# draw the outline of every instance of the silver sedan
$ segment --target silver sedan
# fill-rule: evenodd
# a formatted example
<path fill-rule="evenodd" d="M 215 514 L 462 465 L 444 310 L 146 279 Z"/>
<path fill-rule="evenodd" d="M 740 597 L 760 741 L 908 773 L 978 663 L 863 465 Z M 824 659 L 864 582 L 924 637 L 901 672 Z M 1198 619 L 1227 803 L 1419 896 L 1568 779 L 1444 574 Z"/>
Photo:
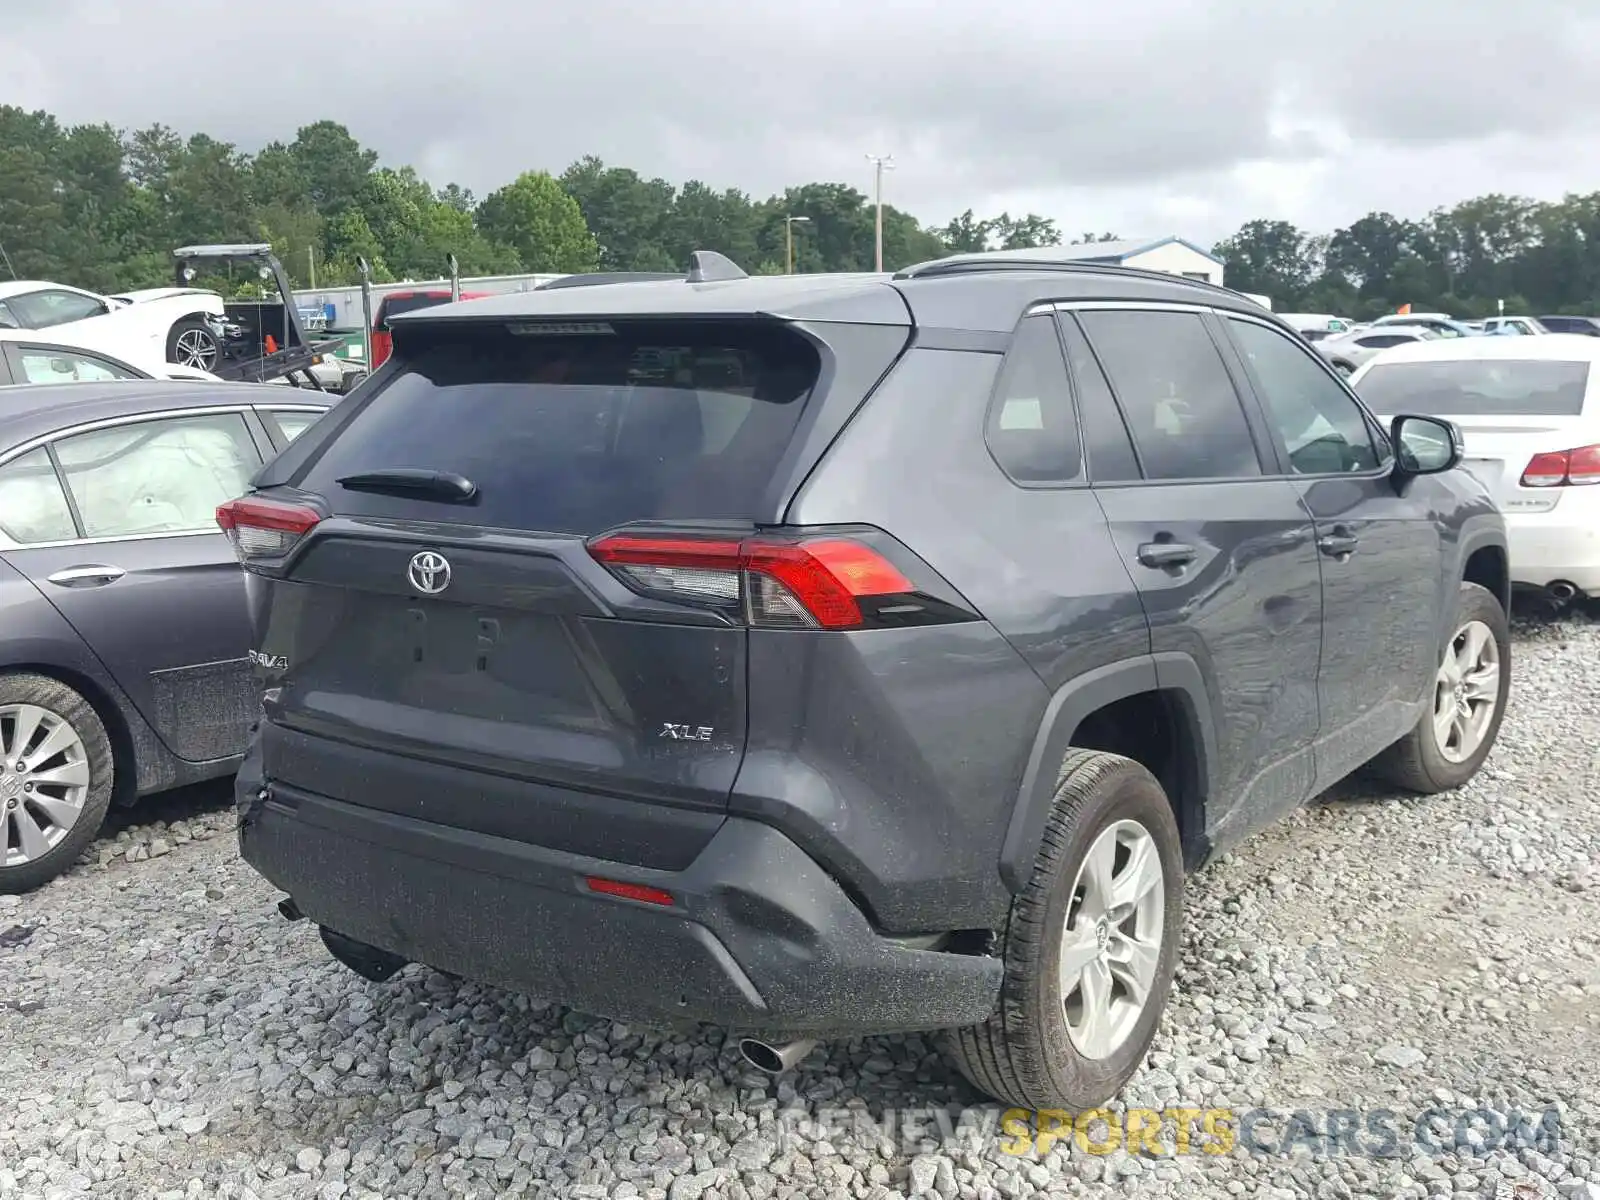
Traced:
<path fill-rule="evenodd" d="M 1439 335 L 1421 326 L 1386 325 L 1358 331 L 1340 336 L 1323 339 L 1313 343 L 1313 348 L 1344 375 L 1349 375 L 1383 350 L 1399 345 L 1434 339 Z"/>

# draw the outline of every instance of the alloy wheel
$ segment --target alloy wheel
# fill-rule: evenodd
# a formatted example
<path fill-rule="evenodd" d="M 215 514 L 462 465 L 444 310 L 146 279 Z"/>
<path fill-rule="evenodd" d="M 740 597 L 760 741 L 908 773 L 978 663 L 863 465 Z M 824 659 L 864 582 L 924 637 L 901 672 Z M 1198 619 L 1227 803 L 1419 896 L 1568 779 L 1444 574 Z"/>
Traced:
<path fill-rule="evenodd" d="M 189 328 L 180 333 L 175 342 L 175 358 L 178 365 L 210 371 L 215 363 L 218 348 L 216 340 L 207 330 L 199 328 Z"/>
<path fill-rule="evenodd" d="M 87 751 L 81 736 L 66 719 L 42 707 L 30 704 L 0 705 L 0 867 L 18 866 L 41 858 L 65 838 L 80 818 L 88 798 L 91 775 Z"/>
<path fill-rule="evenodd" d="M 1060 992 L 1070 1039 L 1080 1056 L 1094 1060 L 1109 1058 L 1127 1041 L 1140 1019 L 1153 988 L 1161 955 L 1165 910 L 1164 873 L 1155 839 L 1137 820 L 1121 820 L 1102 831 L 1089 848 L 1075 881 L 1060 952 Z"/>
<path fill-rule="evenodd" d="M 1499 701 L 1501 669 L 1499 649 L 1492 630 L 1482 621 L 1470 621 L 1457 632 L 1445 652 L 1436 680 L 1433 726 L 1437 749 L 1447 761 L 1459 763 L 1471 758 L 1482 744 L 1493 721 Z"/>

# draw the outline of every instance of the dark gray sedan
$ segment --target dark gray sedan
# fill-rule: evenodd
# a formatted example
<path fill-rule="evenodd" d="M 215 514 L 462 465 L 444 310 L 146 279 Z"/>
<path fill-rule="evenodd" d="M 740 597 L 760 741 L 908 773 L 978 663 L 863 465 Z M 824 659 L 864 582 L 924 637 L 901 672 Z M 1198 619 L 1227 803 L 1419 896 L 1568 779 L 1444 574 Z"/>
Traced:
<path fill-rule="evenodd" d="M 241 494 L 256 470 L 326 410 L 331 399 L 320 393 L 245 384 L 157 381 L 116 381 L 0 388 L 0 894 L 34 888 L 67 868 L 95 835 L 110 804 L 125 804 L 151 792 L 227 774 L 238 764 L 257 705 L 249 668 L 249 629 L 242 574 L 214 515 L 218 504 Z"/>

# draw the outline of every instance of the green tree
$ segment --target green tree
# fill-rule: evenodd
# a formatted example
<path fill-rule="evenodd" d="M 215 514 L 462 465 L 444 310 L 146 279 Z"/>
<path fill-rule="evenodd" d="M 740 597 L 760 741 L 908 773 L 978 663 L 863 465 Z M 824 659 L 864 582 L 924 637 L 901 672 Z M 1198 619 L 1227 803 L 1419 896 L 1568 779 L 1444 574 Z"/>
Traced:
<path fill-rule="evenodd" d="M 570 273 L 594 270 L 598 262 L 598 248 L 577 203 L 549 173 L 529 171 L 484 199 L 475 213 L 478 229 L 490 240 L 513 248 L 527 270 L 534 272 Z"/>
<path fill-rule="evenodd" d="M 686 265 L 690 254 L 696 250 L 713 250 L 724 254 L 750 273 L 761 257 L 757 215 L 749 196 L 735 189 L 717 191 L 701 181 L 691 179 L 679 190 L 670 212 L 662 245 L 668 270 L 680 269 Z M 797 237 L 804 237 L 804 225 L 796 224 Z"/>
<path fill-rule="evenodd" d="M 1062 238 L 1056 222 L 1033 213 L 1014 218 L 1005 212 L 991 222 L 992 236 L 1000 249 L 1011 250 L 1055 246 L 1061 244 Z"/>
<path fill-rule="evenodd" d="M 944 244 L 949 253 L 976 253 L 991 250 L 992 232 L 992 221 L 977 219 L 970 207 L 937 231 L 937 235 Z"/>
<path fill-rule="evenodd" d="M 339 212 L 357 202 L 367 178 L 378 162 L 376 153 L 362 147 L 344 125 L 325 119 L 300 128 L 287 150 L 310 201 L 324 217 Z"/>
<path fill-rule="evenodd" d="M 1215 246 L 1214 253 L 1225 262 L 1225 276 L 1228 286 L 1240 291 L 1269 296 L 1279 308 L 1299 304 L 1308 290 L 1317 269 L 1310 237 L 1291 223 L 1283 221 L 1257 220 L 1246 223 L 1237 233 Z"/>
<path fill-rule="evenodd" d="M 326 273 L 328 283 L 350 283 L 360 279 L 359 259 L 366 258 L 374 281 L 388 281 L 395 278 L 383 256 L 383 246 L 360 210 L 351 206 L 328 221 L 325 237 L 327 258 Z"/>
<path fill-rule="evenodd" d="M 573 198 L 597 246 L 599 268 L 606 270 L 671 271 L 683 265 L 672 254 L 672 231 L 676 193 L 672 185 L 661 179 L 645 180 L 632 169 L 607 167 L 600 159 L 590 155 L 569 166 L 560 178 L 560 186 Z"/>

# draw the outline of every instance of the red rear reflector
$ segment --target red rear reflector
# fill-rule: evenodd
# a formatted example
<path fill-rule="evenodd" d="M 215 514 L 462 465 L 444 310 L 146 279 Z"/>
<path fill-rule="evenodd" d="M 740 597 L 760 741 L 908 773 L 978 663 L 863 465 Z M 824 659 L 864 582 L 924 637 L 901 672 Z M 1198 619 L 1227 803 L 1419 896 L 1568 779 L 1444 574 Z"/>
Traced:
<path fill-rule="evenodd" d="M 242 497 L 223 504 L 216 511 L 216 522 L 228 536 L 241 560 L 258 557 L 281 557 L 322 520 L 320 514 L 310 507 L 254 497 Z"/>
<path fill-rule="evenodd" d="M 591 554 L 637 588 L 687 599 L 733 604 L 745 597 L 749 622 L 763 626 L 840 629 L 862 625 L 859 597 L 915 593 L 916 588 L 897 567 L 868 545 L 844 537 L 794 541 L 759 537 L 738 541 L 687 536 L 618 534 L 600 539 L 590 546 Z"/>
<path fill-rule="evenodd" d="M 671 894 L 661 889 L 645 885 L 624 882 L 595 877 L 586 877 L 586 884 L 590 891 L 644 903 L 670 907 L 675 903 Z"/>

